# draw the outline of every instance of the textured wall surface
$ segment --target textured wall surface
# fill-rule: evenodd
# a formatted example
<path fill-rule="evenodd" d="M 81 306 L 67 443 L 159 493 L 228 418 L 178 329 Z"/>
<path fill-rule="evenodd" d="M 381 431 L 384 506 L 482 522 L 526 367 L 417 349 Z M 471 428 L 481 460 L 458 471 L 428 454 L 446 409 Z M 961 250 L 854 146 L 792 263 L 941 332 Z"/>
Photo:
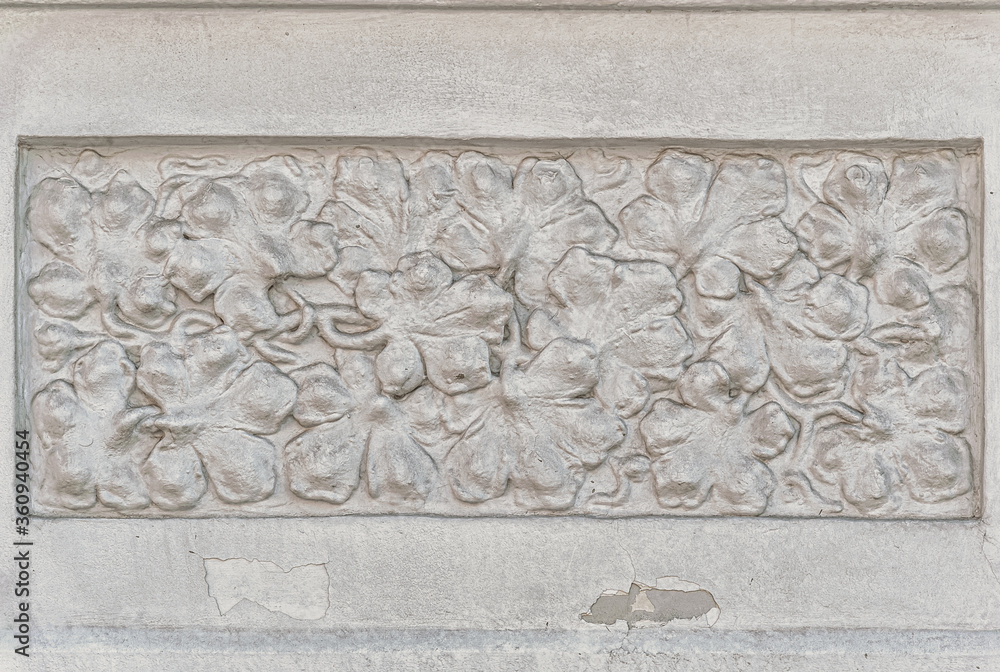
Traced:
<path fill-rule="evenodd" d="M 1000 656 L 1000 533 L 997 526 L 997 195 L 1000 172 L 1000 13 L 991 9 L 926 8 L 811 11 L 490 11 L 485 9 L 119 8 L 6 4 L 0 11 L 0 253 L 0 312 L 0 419 L 5 432 L 32 431 L 31 534 L 15 534 L 17 460 L 0 460 L 1 543 L 30 540 L 30 658 L 16 655 L 13 627 L 1 630 L 3 669 L 468 669 L 991 670 Z M 524 475 L 523 437 L 478 443 L 504 458 L 472 464 L 481 495 L 506 478 L 506 494 L 475 504 L 456 497 L 449 456 L 467 433 L 433 423 L 411 428 L 410 441 L 372 441 L 372 433 L 400 435 L 394 412 L 412 400 L 484 397 L 456 415 L 463 422 L 516 400 L 545 352 L 565 357 L 543 380 L 561 384 L 570 363 L 589 362 L 567 397 L 546 396 L 527 407 L 599 406 L 609 432 L 593 459 L 590 444 L 535 442 L 565 461 L 573 502 L 558 511 L 525 503 L 546 491 Z M 619 387 L 603 372 L 610 318 L 577 321 L 574 311 L 598 306 L 616 278 L 649 269 L 661 291 L 670 286 L 672 276 L 678 306 L 627 326 L 680 323 L 691 345 L 673 382 L 634 361 Z M 518 209 L 572 215 L 614 237 L 490 249 L 474 236 L 481 200 L 470 200 L 460 163 L 467 150 L 509 182 Z M 444 294 L 472 278 L 496 300 L 497 320 L 440 336 L 413 328 L 433 314 L 411 296 L 390 312 L 368 312 L 357 300 L 360 283 L 409 278 L 399 264 L 415 253 L 419 272 Z M 338 423 L 369 427 L 355 489 L 342 504 L 295 495 L 285 459 L 295 437 Z M 739 442 L 747 473 L 774 474 L 767 507 L 783 502 L 785 514 L 749 516 L 770 479 L 740 481 L 724 458 L 693 462 L 713 484 L 683 475 L 670 461 L 705 455 L 730 428 L 711 407 L 729 408 L 738 425 L 776 403 L 793 431 L 778 456 Z M 303 470 L 303 493 L 344 493 L 334 455 L 344 434 L 297 446 L 318 464 Z M 768 374 L 732 359 L 692 309 L 705 297 L 741 344 L 762 342 Z M 701 242 L 683 232 L 718 207 L 733 208 L 735 229 L 771 231 L 746 238 L 746 256 L 726 234 Z M 348 213 L 398 231 L 424 218 L 419 248 L 381 235 L 346 243 Z M 799 492 L 785 474 L 797 470 L 842 512 L 790 508 L 781 492 Z M 284 188 L 251 186 L 275 173 L 295 183 L 317 157 L 325 173 L 294 191 L 292 216 L 284 216 Z M 391 450 L 424 464 L 437 480 L 421 504 L 416 475 L 385 472 Z M 797 329 L 796 346 L 849 354 L 846 365 L 804 375 L 821 355 L 798 360 L 784 329 Z M 708 190 L 665 191 L 676 162 L 711 172 Z M 22 609 L 10 596 L 22 570 L 0 562 L 0 618 L 11 625 Z M 372 193 L 399 188 L 401 171 L 407 186 L 404 214 L 386 221 Z M 267 226 L 307 231 L 303 251 L 263 245 Z M 673 443 L 663 409 L 697 419 L 696 440 Z M 475 357 L 439 356 L 422 339 L 467 338 Z M 560 289 L 561 279 L 601 274 L 584 303 Z M 553 267 L 531 276 L 542 296 L 519 292 L 517 274 L 525 260 Z M 338 272 L 353 246 L 371 253 L 353 281 Z M 820 402 L 837 411 L 815 423 L 811 449 L 796 439 Z M 620 159 L 630 162 L 629 187 L 599 190 Z M 310 385 L 337 399 L 342 381 L 344 405 L 309 405 Z M 632 493 L 618 505 L 592 500 L 618 482 Z M 351 164 L 398 178 L 350 182 Z M 589 463 L 625 475 L 594 487 Z M 735 195 L 745 174 L 783 174 Z M 330 345 L 332 339 L 379 335 L 372 347 Z M 567 189 L 525 191 L 540 172 Z M 235 364 L 210 368 L 195 353 L 232 356 Z M 532 314 L 552 329 L 532 343 Z M 361 420 L 380 404 L 394 420 Z M 845 307 L 832 331 L 825 307 Z M 168 176 L 180 176 L 174 199 L 165 198 Z M 932 218 L 943 237 L 918 235 Z M 766 200 L 756 218 L 738 209 Z M 186 407 L 183 394 L 214 394 Z M 237 206 L 217 207 L 225 188 Z M 824 288 L 845 299 L 815 301 Z M 223 427 L 233 440 L 209 441 Z"/>

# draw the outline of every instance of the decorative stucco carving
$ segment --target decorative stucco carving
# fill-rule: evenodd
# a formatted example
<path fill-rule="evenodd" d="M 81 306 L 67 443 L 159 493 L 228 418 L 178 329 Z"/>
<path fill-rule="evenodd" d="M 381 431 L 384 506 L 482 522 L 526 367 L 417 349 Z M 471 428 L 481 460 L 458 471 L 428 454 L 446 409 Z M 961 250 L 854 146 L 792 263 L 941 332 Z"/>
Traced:
<path fill-rule="evenodd" d="M 22 151 L 20 340 L 24 398 L 35 430 L 36 510 L 49 515 L 335 515 L 345 513 L 676 515 L 967 517 L 978 514 L 981 370 L 979 318 L 979 153 L 964 148 L 680 149 L 644 146 L 594 149 L 343 147 L 318 143 L 315 148 L 232 146 L 36 147 Z"/>

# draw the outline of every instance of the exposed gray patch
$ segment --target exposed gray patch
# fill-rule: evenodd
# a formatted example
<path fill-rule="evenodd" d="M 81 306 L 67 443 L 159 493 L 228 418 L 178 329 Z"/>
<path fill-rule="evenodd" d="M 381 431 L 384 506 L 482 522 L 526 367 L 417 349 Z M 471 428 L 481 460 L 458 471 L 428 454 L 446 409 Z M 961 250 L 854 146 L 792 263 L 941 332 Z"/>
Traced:
<path fill-rule="evenodd" d="M 581 619 L 589 623 L 611 625 L 622 619 L 630 627 L 647 624 L 663 624 L 676 620 L 690 621 L 711 627 L 718 619 L 720 609 L 712 594 L 694 583 L 680 580 L 675 577 L 663 577 L 657 580 L 656 588 L 636 582 L 632 583 L 627 593 L 619 590 L 605 591 L 591 607 L 589 612 L 581 614 Z"/>
<path fill-rule="evenodd" d="M 299 620 L 315 620 L 324 617 L 330 605 L 329 592 L 329 576 L 325 564 L 310 564 L 292 567 L 287 572 L 275 563 L 241 558 L 224 559 L 204 558 L 205 578 L 210 596 L 216 600 L 221 616 L 225 614 L 244 599 L 258 604 L 273 612 L 279 612 Z"/>

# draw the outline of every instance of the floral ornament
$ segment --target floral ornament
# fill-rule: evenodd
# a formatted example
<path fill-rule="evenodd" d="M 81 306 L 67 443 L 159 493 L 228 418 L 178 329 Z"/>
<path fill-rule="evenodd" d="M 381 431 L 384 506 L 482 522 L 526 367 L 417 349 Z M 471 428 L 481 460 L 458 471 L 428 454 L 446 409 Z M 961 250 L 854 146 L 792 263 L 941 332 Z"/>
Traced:
<path fill-rule="evenodd" d="M 814 265 L 800 256 L 764 284 L 746 279 L 743 290 L 727 298 L 703 296 L 695 290 L 688 292 L 691 300 L 685 307 L 686 324 L 698 343 L 703 344 L 701 358 L 717 361 L 725 367 L 731 379 L 741 390 L 752 393 L 762 388 L 772 372 L 787 393 L 799 400 L 838 398 L 845 390 L 850 374 L 849 344 L 861 335 L 868 325 L 868 289 L 837 274 L 821 275 Z M 685 283 L 689 289 L 694 283 L 690 277 Z"/>
<path fill-rule="evenodd" d="M 518 366 L 508 357 L 499 378 L 478 394 L 455 400 L 471 411 L 478 408 L 478 417 L 470 423 L 446 457 L 449 484 L 455 496 L 464 502 L 479 503 L 502 496 L 511 486 L 516 504 L 531 509 L 564 510 L 574 505 L 586 471 L 601 466 L 609 451 L 622 443 L 626 432 L 625 424 L 591 396 L 598 381 L 598 355 L 594 347 L 567 339 L 555 339 L 525 365 Z"/>
<path fill-rule="evenodd" d="M 760 280 L 771 277 L 793 257 L 798 248 L 798 241 L 778 217 L 786 208 L 787 199 L 785 171 L 779 162 L 763 156 L 728 156 L 718 164 L 700 156 L 668 149 L 647 169 L 645 183 L 648 194 L 639 197 L 623 209 L 619 216 L 626 241 L 632 249 L 648 253 L 673 268 L 677 277 L 682 278 L 694 269 L 698 291 L 707 296 L 737 290 L 742 273 Z"/>
<path fill-rule="evenodd" d="M 129 399 L 135 389 L 136 370 L 120 344 L 109 339 L 98 343 L 76 361 L 72 369 L 72 381 L 54 380 L 34 396 L 31 406 L 33 421 L 42 446 L 43 466 L 41 493 L 61 507 L 73 509 L 88 509 L 99 503 L 118 510 L 140 509 L 149 505 L 150 499 L 140 474 L 140 468 L 156 442 L 148 422 L 159 411 L 153 406 L 131 406 Z"/>
<path fill-rule="evenodd" d="M 212 295 L 214 310 L 244 343 L 252 343 L 262 355 L 277 361 L 295 361 L 289 354 L 269 341 L 279 335 L 284 342 L 295 342 L 308 335 L 310 324 L 290 337 L 285 334 L 304 323 L 306 307 L 280 315 L 268 291 L 281 281 L 290 278 L 312 279 L 322 277 L 333 268 L 338 259 L 335 229 L 329 224 L 300 219 L 310 201 L 305 184 L 312 175 L 311 168 L 286 155 L 250 163 L 235 175 L 216 177 L 178 175 L 165 182 L 160 218 L 151 224 L 147 245 L 150 254 L 164 262 L 164 274 L 172 284 L 200 304 Z"/>
<path fill-rule="evenodd" d="M 368 349 L 382 347 L 375 362 L 375 372 L 384 394 L 395 396 L 406 395 L 427 380 L 442 392 L 452 395 L 483 387 L 493 378 L 490 360 L 490 347 L 499 345 L 512 311 L 512 299 L 486 275 L 469 275 L 454 281 L 451 269 L 437 257 L 426 252 L 403 256 L 393 274 L 380 271 L 366 271 L 359 276 L 355 297 L 360 313 L 380 326 L 366 333 L 347 334 L 323 324 L 319 333 L 334 347 Z"/>
<path fill-rule="evenodd" d="M 678 383 L 677 390 L 680 401 L 662 399 L 656 402 L 651 411 L 640 423 L 640 432 L 652 462 L 651 467 L 656 496 L 662 507 L 695 509 L 709 502 L 715 512 L 726 514 L 757 515 L 764 512 L 776 484 L 775 476 L 765 462 L 784 452 L 796 432 L 796 428 L 778 403 L 770 402 L 750 411 L 746 394 L 733 394 L 733 385 L 725 369 L 716 362 L 707 361 L 690 365 Z"/>
<path fill-rule="evenodd" d="M 674 316 L 680 306 L 682 298 L 671 270 L 661 263 L 646 261 L 617 262 L 609 258 L 592 254 L 580 247 L 573 247 L 548 275 L 548 286 L 556 307 L 551 311 L 541 308 L 532 312 L 526 325 L 527 344 L 539 351 L 556 338 L 572 338 L 590 343 L 598 350 L 600 375 L 594 394 L 623 417 L 631 417 L 643 408 L 652 392 L 663 391 L 681 375 L 683 361 L 694 353 L 686 330 Z"/>
<path fill-rule="evenodd" d="M 456 157 L 443 152 L 430 152 L 410 166 L 410 196 L 407 207 L 409 229 L 420 234 L 410 237 L 412 251 L 431 250 L 456 271 L 464 273 L 487 273 L 495 276 L 500 285 L 505 284 L 513 272 L 516 260 L 522 255 L 528 241 L 514 193 L 514 170 L 499 159 L 474 152 L 465 152 Z"/>
<path fill-rule="evenodd" d="M 406 214 L 410 190 L 403 165 L 394 155 L 384 152 L 364 149 L 338 157 L 332 186 L 333 198 L 325 204 L 319 214 L 319 221 L 328 222 L 334 227 L 340 248 L 340 261 L 327 277 L 349 296 L 353 296 L 359 275 L 366 270 L 392 271 L 405 254 L 413 252 Z"/>
<path fill-rule="evenodd" d="M 548 160 L 529 158 L 521 162 L 514 179 L 515 198 L 520 206 L 519 218 L 527 228 L 525 245 L 518 261 L 514 286 L 514 293 L 529 309 L 545 305 L 548 299 L 547 277 L 569 249 L 577 245 L 599 254 L 609 252 L 620 234 L 597 204 L 587 198 L 580 178 L 566 159 Z"/>
<path fill-rule="evenodd" d="M 685 324 L 696 345 L 696 359 L 711 359 L 723 364 L 732 380 L 745 392 L 760 390 L 769 375 L 769 356 L 764 337 L 767 315 L 762 306 L 771 307 L 764 286 L 792 261 L 798 252 L 798 241 L 778 217 L 786 208 L 787 196 L 784 170 L 780 163 L 762 156 L 729 156 L 716 163 L 701 156 L 670 150 L 662 154 L 646 171 L 645 186 L 649 193 L 636 199 L 621 211 L 620 219 L 626 240 L 633 249 L 666 263 L 675 271 L 687 300 L 684 307 Z M 791 316 L 781 316 L 775 322 L 780 332 L 785 325 Z"/>
<path fill-rule="evenodd" d="M 205 473 L 220 500 L 231 504 L 264 500 L 274 492 L 276 477 L 276 458 L 274 444 L 261 436 L 275 433 L 292 410 L 297 390 L 294 382 L 268 362 L 254 361 L 234 331 L 208 312 L 187 311 L 177 316 L 166 339 L 146 344 L 141 351 L 136 385 L 164 411 L 152 423 L 164 434 L 142 468 L 153 502 L 165 510 L 190 508 L 198 502 L 206 490 Z"/>
<path fill-rule="evenodd" d="M 391 272 L 405 255 L 423 252 L 433 253 L 459 272 L 485 272 L 494 274 L 502 286 L 516 273 L 516 295 L 532 307 L 545 300 L 544 278 L 569 248 L 578 244 L 599 252 L 608 250 L 619 235 L 596 204 L 586 198 L 580 178 L 566 160 L 525 159 L 515 173 L 499 159 L 468 151 L 456 157 L 442 152 L 429 152 L 411 166 L 409 177 L 400 160 L 388 152 L 361 150 L 339 157 L 333 186 L 334 198 L 324 206 L 319 218 L 335 225 L 341 247 L 341 261 L 328 278 L 351 297 L 360 274 L 371 269 Z"/>
<path fill-rule="evenodd" d="M 816 456 L 811 471 L 822 482 L 835 486 L 845 500 L 859 512 L 868 513 L 882 508 L 896 510 L 910 501 L 919 505 L 947 501 L 968 493 L 972 487 L 971 445 L 961 435 L 968 427 L 968 383 L 961 370 L 943 365 L 932 366 L 911 378 L 883 349 L 868 353 L 860 363 L 853 383 L 853 394 L 864 414 L 860 423 L 832 425 L 818 430 L 815 445 Z"/>
<path fill-rule="evenodd" d="M 433 460 L 414 439 L 407 418 L 398 403 L 380 394 L 373 384 L 375 364 L 369 354 L 340 350 L 335 357 L 340 372 L 324 362 L 293 371 L 291 376 L 299 385 L 299 397 L 294 410 L 295 419 L 308 429 L 290 441 L 284 451 L 285 471 L 290 491 L 299 497 L 339 504 L 346 502 L 356 490 L 364 473 L 368 494 L 374 499 L 392 504 L 421 505 L 438 483 L 437 469 Z"/>
<path fill-rule="evenodd" d="M 815 202 L 795 227 L 803 250 L 821 270 L 841 273 L 848 279 L 866 284 L 873 289 L 871 338 L 881 343 L 896 347 L 903 358 L 923 356 L 929 364 L 936 356 L 935 346 L 947 324 L 950 307 L 935 298 L 937 290 L 961 283 L 951 273 L 969 255 L 970 243 L 966 213 L 962 210 L 959 190 L 961 167 L 952 151 L 937 151 L 898 157 L 893 161 L 891 178 L 879 158 L 844 152 L 832 159 L 828 174 L 820 186 L 812 187 L 803 179 L 803 189 Z"/>
<path fill-rule="evenodd" d="M 154 198 L 125 171 L 119 171 L 103 187 L 91 192 L 71 176 L 46 178 L 34 187 L 28 201 L 27 222 L 34 239 L 53 253 L 57 259 L 44 267 L 28 283 L 28 294 L 44 313 L 53 317 L 74 320 L 80 318 L 96 300 L 105 311 L 115 307 L 132 323 L 147 328 L 161 327 L 176 311 L 175 292 L 162 276 L 158 263 L 150 255 L 133 253 L 130 245 L 135 239 L 146 240 L 146 225 L 153 213 Z"/>

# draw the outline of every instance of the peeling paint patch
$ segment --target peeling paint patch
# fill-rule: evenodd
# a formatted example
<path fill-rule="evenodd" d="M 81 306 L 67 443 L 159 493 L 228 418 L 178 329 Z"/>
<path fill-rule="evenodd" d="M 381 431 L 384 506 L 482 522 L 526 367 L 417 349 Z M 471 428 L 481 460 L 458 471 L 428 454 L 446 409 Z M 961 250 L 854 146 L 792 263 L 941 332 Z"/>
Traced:
<path fill-rule="evenodd" d="M 710 627 L 718 620 L 721 611 L 712 594 L 695 583 L 681 580 L 676 577 L 662 577 L 657 579 L 655 588 L 633 581 L 628 592 L 617 590 L 604 591 L 587 613 L 581 614 L 581 619 L 589 623 L 611 625 L 620 620 L 625 621 L 630 628 L 651 625 L 660 625 L 677 620 Z"/>
<path fill-rule="evenodd" d="M 228 559 L 204 558 L 205 574 L 209 595 L 216 600 L 220 614 L 224 615 L 244 599 L 256 603 L 273 612 L 279 612 L 299 620 L 313 620 L 322 618 L 330 607 L 329 588 L 329 576 L 325 564 L 310 564 L 293 567 L 286 571 L 273 562 L 236 558 Z"/>

